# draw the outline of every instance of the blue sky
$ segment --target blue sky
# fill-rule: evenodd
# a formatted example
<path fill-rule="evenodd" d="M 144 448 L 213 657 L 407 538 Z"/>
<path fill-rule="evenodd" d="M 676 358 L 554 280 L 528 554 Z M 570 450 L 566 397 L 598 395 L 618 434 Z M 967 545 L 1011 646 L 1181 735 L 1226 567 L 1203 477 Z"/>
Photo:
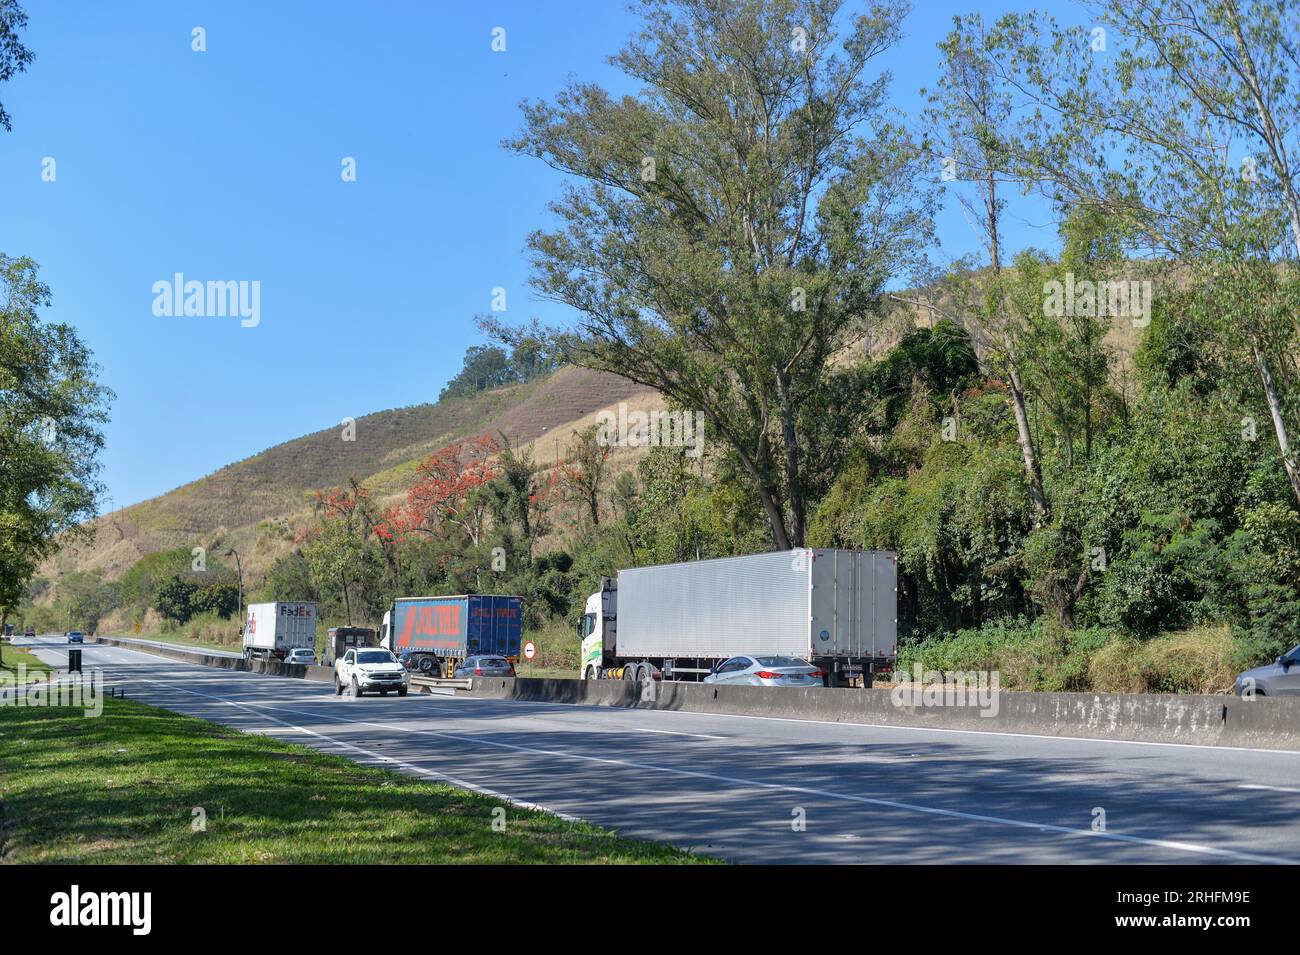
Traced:
<path fill-rule="evenodd" d="M 137 2 L 113 5 L 92 0 L 27 0 L 32 68 L 0 89 L 15 131 L 0 135 L 0 180 L 5 184 L 0 251 L 36 258 L 55 299 L 47 317 L 77 326 L 116 393 L 104 456 L 105 510 L 154 496 L 281 442 L 377 410 L 432 401 L 479 337 L 472 318 L 490 307 L 493 287 L 506 288 L 509 320 L 563 320 L 562 312 L 530 294 L 523 244 L 558 191 L 559 177 L 539 162 L 508 155 L 498 143 L 519 128 L 519 99 L 551 96 L 571 76 L 624 90 L 627 83 L 605 63 L 637 26 L 619 2 L 592 0 L 562 6 L 540 3 Z M 935 46 L 955 13 L 977 8 L 992 17 L 1013 4 L 921 0 L 906 24 L 907 39 L 880 62 L 894 73 L 893 102 L 913 115 L 937 61 Z M 199 279 L 260 281 L 261 322 L 243 329 L 238 319 L 155 317 L 152 286 L 178 272 Z M 946 256 L 974 251 L 976 239 L 953 200 L 938 222 Z M 1012 245 L 1052 245 L 1055 233 L 1048 215 L 1013 224 Z M 342 157 L 356 158 L 357 182 L 340 180 Z M 207 52 L 191 51 L 191 30 L 205 28 Z M 491 51 L 492 29 L 506 28 L 506 52 Z M 56 181 L 41 180 L 45 157 L 55 159 Z"/>

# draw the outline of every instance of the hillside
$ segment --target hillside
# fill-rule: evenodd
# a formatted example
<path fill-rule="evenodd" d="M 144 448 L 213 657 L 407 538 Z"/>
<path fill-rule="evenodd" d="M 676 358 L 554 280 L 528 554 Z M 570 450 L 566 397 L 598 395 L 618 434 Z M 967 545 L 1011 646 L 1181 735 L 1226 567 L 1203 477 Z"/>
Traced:
<path fill-rule="evenodd" d="M 538 464 L 551 465 L 563 454 L 573 432 L 595 421 L 600 411 L 626 401 L 631 408 L 653 408 L 663 404 L 657 392 L 612 375 L 569 366 L 536 381 L 427 404 L 378 412 L 355 420 L 354 440 L 344 442 L 340 424 L 277 445 L 160 496 L 99 517 L 94 542 L 66 547 L 41 570 L 54 581 L 71 570 L 96 570 L 114 580 L 145 554 L 168 548 L 201 545 L 211 550 L 237 548 L 250 583 L 255 583 L 276 558 L 291 550 L 296 533 L 312 523 L 311 504 L 316 490 L 339 487 L 355 476 L 384 504 L 398 502 L 415 478 L 417 465 L 431 453 L 457 440 L 481 434 L 504 434 L 515 447 L 529 450 Z M 897 295 L 887 316 L 838 360 L 851 362 L 865 350 L 880 356 L 909 329 L 933 325 L 934 313 Z M 1133 353 L 1142 334 L 1127 322 L 1115 322 L 1105 341 L 1113 356 L 1112 385 L 1125 392 Z M 613 475 L 632 465 L 644 451 L 616 448 L 610 464 Z"/>
<path fill-rule="evenodd" d="M 210 548 L 237 546 L 247 569 L 255 577 L 277 556 L 290 548 L 295 530 L 309 521 L 311 500 L 317 489 L 340 486 L 354 475 L 380 496 L 399 497 L 414 478 L 418 461 L 452 441 L 479 434 L 505 434 L 514 446 L 530 448 L 540 463 L 554 462 L 557 446 L 562 454 L 572 431 L 593 420 L 599 411 L 625 401 L 634 407 L 656 404 L 657 393 L 612 375 L 568 367 L 536 381 L 441 402 L 379 412 L 355 420 L 355 441 L 343 441 L 343 427 L 335 426 L 280 444 L 155 498 L 103 515 L 95 522 L 96 538 L 91 544 L 65 548 L 43 571 L 52 578 L 73 570 L 99 570 L 114 579 L 145 554 L 162 549 L 199 543 Z"/>

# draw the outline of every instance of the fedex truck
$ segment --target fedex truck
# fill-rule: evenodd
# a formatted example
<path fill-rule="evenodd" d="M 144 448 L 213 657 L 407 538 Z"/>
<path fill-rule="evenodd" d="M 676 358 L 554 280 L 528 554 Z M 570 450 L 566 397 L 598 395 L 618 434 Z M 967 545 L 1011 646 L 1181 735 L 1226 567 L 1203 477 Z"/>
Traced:
<path fill-rule="evenodd" d="M 892 670 L 897 650 L 897 558 L 894 552 L 827 549 L 795 550 L 621 570 L 615 579 L 603 578 L 600 591 L 589 596 L 579 628 L 581 679 L 668 680 L 701 680 L 727 659 L 739 655 L 795 656 L 821 668 L 827 686 L 870 685 L 873 673 Z"/>
<path fill-rule="evenodd" d="M 521 651 L 523 598 L 515 596 L 476 595 L 451 596 L 398 598 L 384 615 L 380 632 L 380 644 L 402 659 L 404 652 L 410 666 L 427 675 L 437 677 L 450 676 L 458 663 L 466 657 L 481 654 L 492 654 L 505 657 L 513 663 L 517 662 Z"/>
<path fill-rule="evenodd" d="M 316 606 L 314 602 L 277 601 L 249 605 L 243 633 L 243 652 L 246 659 L 274 659 L 283 660 L 291 649 L 302 648 L 315 649 L 316 633 Z"/>

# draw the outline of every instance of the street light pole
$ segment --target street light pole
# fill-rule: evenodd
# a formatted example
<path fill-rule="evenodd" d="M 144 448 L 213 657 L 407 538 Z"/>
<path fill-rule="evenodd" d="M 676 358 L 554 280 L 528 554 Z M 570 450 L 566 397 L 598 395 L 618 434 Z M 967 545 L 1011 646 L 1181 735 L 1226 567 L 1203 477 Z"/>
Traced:
<path fill-rule="evenodd" d="M 242 638 L 243 625 L 242 604 L 242 568 L 239 555 L 236 549 L 232 547 L 226 553 L 227 556 L 232 555 L 236 558 L 238 581 L 238 595 L 237 618 L 239 622 L 240 634 Z"/>

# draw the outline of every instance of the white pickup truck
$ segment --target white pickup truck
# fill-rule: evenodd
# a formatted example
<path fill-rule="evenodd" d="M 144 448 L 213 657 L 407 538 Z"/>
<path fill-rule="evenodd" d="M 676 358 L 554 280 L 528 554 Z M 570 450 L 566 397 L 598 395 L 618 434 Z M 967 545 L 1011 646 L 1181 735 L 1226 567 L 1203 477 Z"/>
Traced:
<path fill-rule="evenodd" d="M 345 689 L 350 688 L 353 696 L 359 697 L 368 691 L 376 691 L 383 695 L 395 690 L 399 696 L 406 696 L 409 688 L 409 674 L 389 650 L 381 648 L 369 648 L 351 648 L 335 662 L 334 681 L 336 695 L 342 695 Z"/>

